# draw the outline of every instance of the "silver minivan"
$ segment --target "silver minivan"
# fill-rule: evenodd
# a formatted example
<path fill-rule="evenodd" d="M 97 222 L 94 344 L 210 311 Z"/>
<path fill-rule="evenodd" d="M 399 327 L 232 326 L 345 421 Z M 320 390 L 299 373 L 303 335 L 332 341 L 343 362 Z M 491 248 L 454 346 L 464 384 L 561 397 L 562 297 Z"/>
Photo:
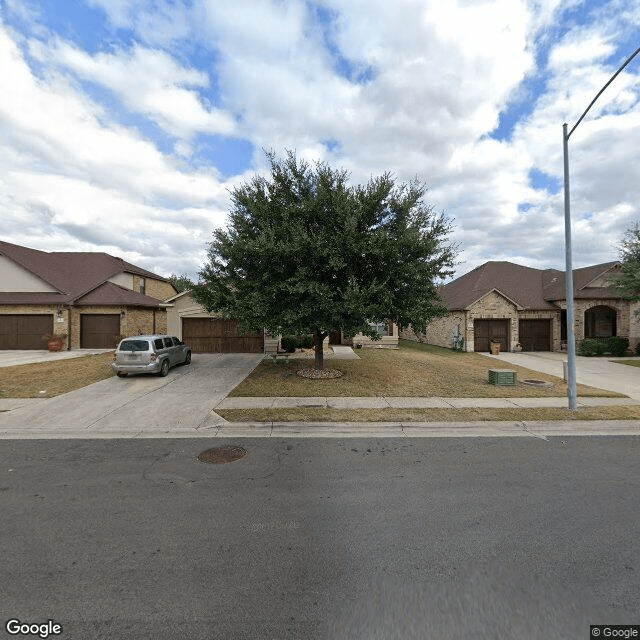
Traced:
<path fill-rule="evenodd" d="M 167 375 L 171 367 L 180 364 L 189 364 L 191 360 L 191 350 L 180 340 L 176 336 L 160 335 L 141 335 L 126 338 L 120 341 L 116 349 L 112 367 L 120 378 L 130 373 L 159 373 L 162 377 Z"/>

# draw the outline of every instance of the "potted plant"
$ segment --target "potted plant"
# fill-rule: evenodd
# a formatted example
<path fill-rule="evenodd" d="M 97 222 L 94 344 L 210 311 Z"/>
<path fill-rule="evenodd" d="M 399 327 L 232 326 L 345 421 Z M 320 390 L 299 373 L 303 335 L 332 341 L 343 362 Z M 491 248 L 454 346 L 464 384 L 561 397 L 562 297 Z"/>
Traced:
<path fill-rule="evenodd" d="M 523 350 L 523 349 L 522 345 L 518 342 L 516 344 L 514 348 L 514 352 L 522 352 Z"/>
<path fill-rule="evenodd" d="M 49 351 L 60 351 L 63 346 L 63 342 L 67 337 L 67 333 L 61 334 L 45 334 L 42 339 L 47 342 L 47 347 Z"/>
<path fill-rule="evenodd" d="M 499 355 L 500 353 L 500 340 L 496 338 L 490 338 L 490 351 L 492 355 Z"/>

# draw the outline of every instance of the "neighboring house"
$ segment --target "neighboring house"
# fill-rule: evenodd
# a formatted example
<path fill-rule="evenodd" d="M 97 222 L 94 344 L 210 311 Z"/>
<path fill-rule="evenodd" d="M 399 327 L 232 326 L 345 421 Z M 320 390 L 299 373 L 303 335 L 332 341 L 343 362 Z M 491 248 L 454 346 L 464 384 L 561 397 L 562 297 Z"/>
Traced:
<path fill-rule="evenodd" d="M 179 337 L 191 348 L 193 353 L 262 353 L 265 349 L 265 341 L 267 347 L 266 351 L 275 351 L 277 347 L 277 340 L 271 339 L 263 333 L 258 334 L 248 333 L 241 335 L 238 330 L 238 321 L 221 319 L 216 313 L 209 313 L 198 303 L 194 301 L 188 289 L 166 300 L 167 308 L 167 329 L 170 334 Z"/>
<path fill-rule="evenodd" d="M 265 332 L 257 334 L 250 333 L 239 334 L 237 320 L 224 320 L 215 313 L 209 313 L 198 303 L 193 300 L 190 291 L 184 291 L 165 301 L 167 305 L 167 325 L 169 334 L 179 337 L 192 348 L 193 353 L 229 353 L 234 352 L 273 353 L 278 350 L 279 336 L 274 338 Z M 339 330 L 334 332 L 324 340 L 326 344 L 355 344 L 360 343 L 364 346 L 397 348 L 398 340 L 398 329 L 394 322 L 381 324 L 378 329 L 383 337 L 377 342 L 359 334 L 352 341 L 346 341 Z"/>
<path fill-rule="evenodd" d="M 464 349 L 468 351 L 489 351 L 489 342 L 492 338 L 500 340 L 502 350 L 513 351 L 519 343 L 525 351 L 561 351 L 567 347 L 565 272 L 553 269 L 540 270 L 511 263 L 491 261 L 484 264 L 440 288 L 440 293 L 449 314 L 430 323 L 423 334 L 417 336 L 411 329 L 401 332 L 400 336 L 446 347 L 452 347 L 456 341 L 464 340 Z M 620 262 L 610 262 L 573 270 L 574 290 L 575 336 L 578 343 L 587 338 L 594 338 L 602 341 L 615 335 L 629 338 L 632 350 L 640 340 L 640 321 L 634 313 L 640 306 L 623 299 L 619 291 L 608 283 L 619 271 Z"/>
<path fill-rule="evenodd" d="M 166 331 L 166 311 L 163 300 L 176 294 L 176 290 L 167 279 L 105 253 L 79 252 L 44 252 L 0 241 L 0 349 L 42 349 L 47 347 L 41 336 L 47 334 L 67 335 L 66 348 L 113 348 L 121 336 Z"/>

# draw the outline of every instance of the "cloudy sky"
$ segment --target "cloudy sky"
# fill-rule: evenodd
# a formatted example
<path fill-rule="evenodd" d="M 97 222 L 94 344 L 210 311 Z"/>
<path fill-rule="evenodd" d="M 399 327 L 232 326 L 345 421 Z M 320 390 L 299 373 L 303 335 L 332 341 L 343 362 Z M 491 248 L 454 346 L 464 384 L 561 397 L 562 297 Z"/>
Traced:
<path fill-rule="evenodd" d="M 564 266 L 562 123 L 572 126 L 610 76 L 640 45 L 640 0 L 54 0 L 0 0 L 0 239 L 49 251 L 105 251 L 164 275 L 198 273 L 214 228 L 225 225 L 231 188 L 266 168 L 263 149 L 293 149 L 304 159 L 320 159 L 349 170 L 355 183 L 390 170 L 400 181 L 418 177 L 429 185 L 428 200 L 455 220 L 453 239 L 461 245 L 459 275 L 488 260 L 508 260 L 540 268 Z M 570 139 L 574 267 L 617 259 L 617 245 L 624 231 L 640 218 L 640 54 L 605 92 Z"/>

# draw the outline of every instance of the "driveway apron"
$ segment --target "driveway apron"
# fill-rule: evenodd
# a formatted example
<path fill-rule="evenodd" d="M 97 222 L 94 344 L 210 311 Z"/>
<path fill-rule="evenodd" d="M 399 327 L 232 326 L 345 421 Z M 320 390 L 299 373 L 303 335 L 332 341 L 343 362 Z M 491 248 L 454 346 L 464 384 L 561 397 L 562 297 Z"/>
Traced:
<path fill-rule="evenodd" d="M 627 395 L 632 398 L 640 400 L 640 368 L 611 362 L 609 358 L 576 356 L 576 378 L 578 383 Z M 519 365 L 540 372 L 563 377 L 563 361 L 567 361 L 567 355 L 563 353 L 549 352 L 530 352 L 512 353 L 508 352 L 491 357 L 506 364 Z"/>
<path fill-rule="evenodd" d="M 168 376 L 163 378 L 151 375 L 139 375 L 122 378 L 114 377 L 54 398 L 37 401 L 5 413 L 0 413 L 0 429 L 18 430 L 25 427 L 56 431 L 96 430 L 102 432 L 137 429 L 141 431 L 169 429 L 176 432 L 182 428 L 191 430 L 220 420 L 211 411 L 221 400 L 255 368 L 263 356 L 259 354 L 196 354 L 190 365 L 172 368 Z"/>

